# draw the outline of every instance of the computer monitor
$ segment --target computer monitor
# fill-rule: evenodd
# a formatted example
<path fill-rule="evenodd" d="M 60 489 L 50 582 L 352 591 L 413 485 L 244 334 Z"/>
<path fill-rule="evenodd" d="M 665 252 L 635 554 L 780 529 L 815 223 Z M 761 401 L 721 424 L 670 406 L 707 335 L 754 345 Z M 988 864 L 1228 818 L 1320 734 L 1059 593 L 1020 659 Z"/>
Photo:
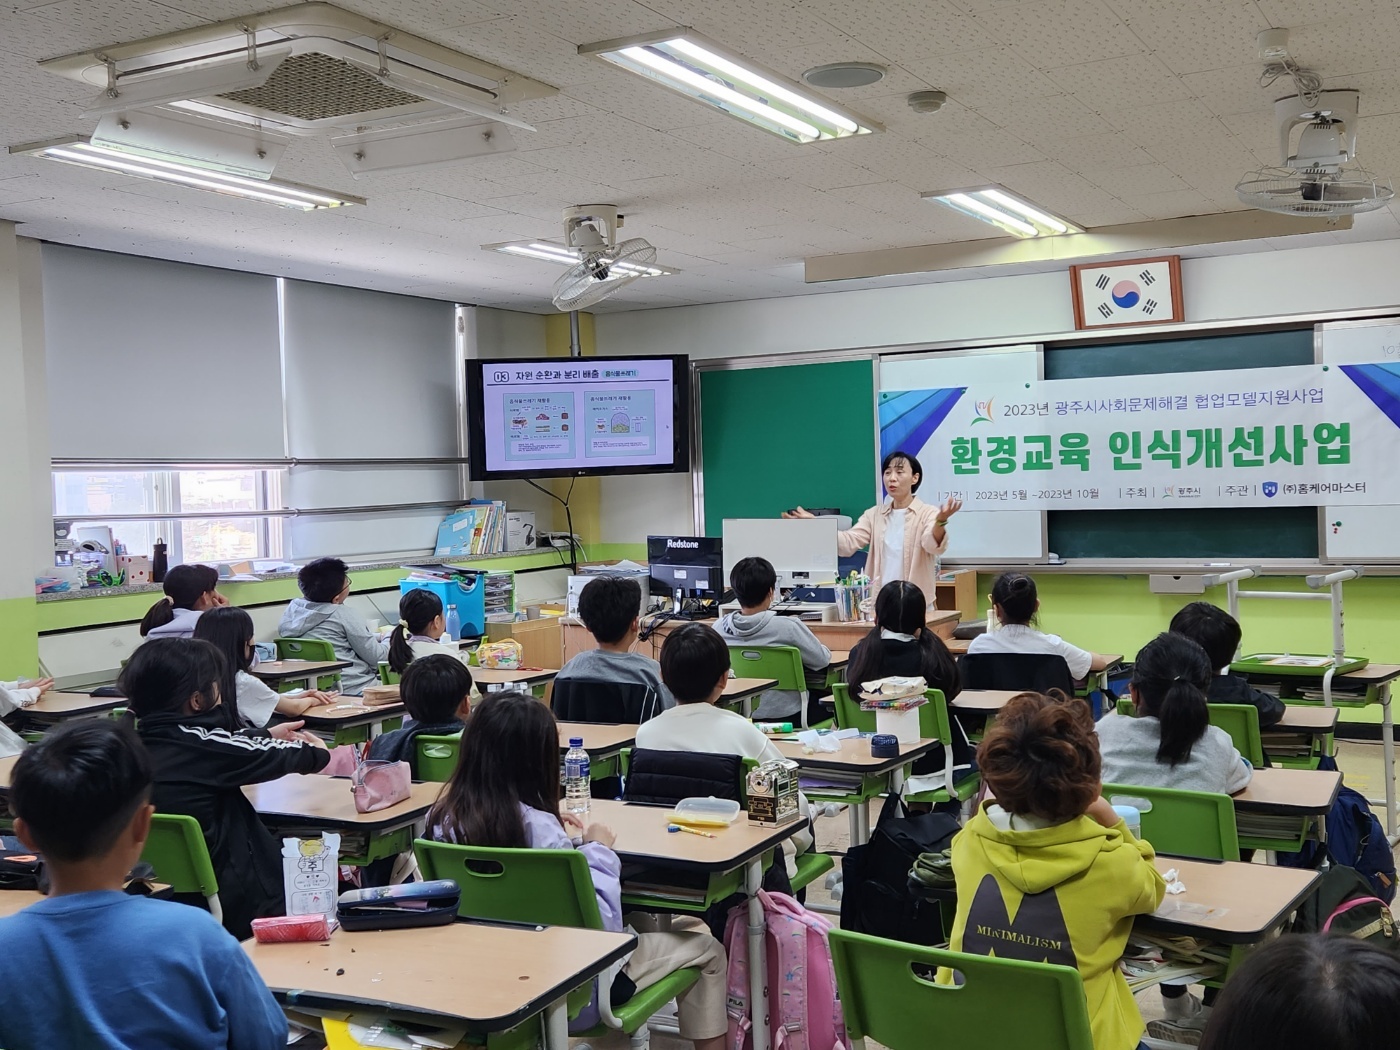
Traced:
<path fill-rule="evenodd" d="M 801 518 L 724 519 L 722 526 L 725 580 L 735 564 L 745 557 L 763 557 L 773 565 L 777 576 L 776 588 L 780 595 L 791 588 L 834 583 L 838 571 L 837 536 L 839 522 L 836 517 Z"/>
<path fill-rule="evenodd" d="M 649 589 L 651 595 L 682 599 L 692 598 L 718 599 L 726 587 L 721 540 L 709 537 L 677 536 L 648 536 Z"/>

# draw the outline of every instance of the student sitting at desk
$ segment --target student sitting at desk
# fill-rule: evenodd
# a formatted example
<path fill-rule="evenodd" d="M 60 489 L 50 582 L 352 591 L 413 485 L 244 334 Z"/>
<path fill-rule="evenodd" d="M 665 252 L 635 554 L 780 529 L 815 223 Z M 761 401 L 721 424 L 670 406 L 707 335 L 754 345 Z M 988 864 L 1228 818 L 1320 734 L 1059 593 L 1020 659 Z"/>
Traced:
<path fill-rule="evenodd" d="M 638 727 L 635 744 L 639 748 L 730 755 L 766 762 L 783 760 L 784 756 L 760 729 L 737 712 L 716 706 L 729 679 L 729 650 L 724 638 L 706 623 L 688 623 L 669 633 L 659 653 L 662 679 L 677 700 L 677 706 Z M 797 874 L 793 857 L 810 849 L 814 841 L 810 830 L 802 830 L 783 842 L 789 876 Z M 799 791 L 799 812 L 809 813 L 809 805 Z"/>
<path fill-rule="evenodd" d="M 455 642 L 445 643 L 440 640 L 446 632 L 446 624 L 441 600 L 434 592 L 421 588 L 415 588 L 402 595 L 399 604 L 400 619 L 390 634 L 387 661 L 391 672 L 402 675 L 413 659 L 433 655 L 446 655 L 461 662 L 465 666 L 469 665 L 470 654 Z"/>
<path fill-rule="evenodd" d="M 1130 690 L 1137 717 L 1109 713 L 1097 723 L 1104 781 L 1112 784 L 1171 788 L 1233 794 L 1246 788 L 1253 772 L 1223 729 L 1210 725 L 1205 692 L 1213 673 L 1207 653 L 1196 643 L 1179 634 L 1163 633 L 1145 646 L 1136 656 Z M 1149 1036 L 1175 1042 L 1194 1040 L 1207 1023 L 1216 990 L 1207 989 L 1205 1001 L 1189 994 L 1186 985 L 1162 984 L 1161 988 L 1165 1017 L 1148 1024 Z"/>
<path fill-rule="evenodd" d="M 996 631 L 988 631 L 972 639 L 967 650 L 968 655 L 1006 653 L 1045 654 L 1063 656 L 1073 679 L 1080 682 L 1088 676 L 1096 658 L 1095 654 L 1073 645 L 1056 635 L 1041 632 L 1037 627 L 1039 603 L 1035 581 L 1030 576 L 1019 572 L 1005 572 L 998 577 L 989 596 L 1000 625 Z"/>
<path fill-rule="evenodd" d="M 361 695 L 365 687 L 379 681 L 378 666 L 388 655 L 388 642 L 378 640 L 370 630 L 364 617 L 343 605 L 350 592 L 351 581 L 346 563 L 336 558 L 321 558 L 308 563 L 298 573 L 298 584 L 304 598 L 292 600 L 281 618 L 278 629 L 280 637 L 321 639 L 330 642 L 338 659 L 349 661 L 351 666 L 341 672 L 342 692 L 350 695 Z"/>
<path fill-rule="evenodd" d="M 1275 695 L 1253 688 L 1244 676 L 1230 673 L 1230 666 L 1238 650 L 1242 635 L 1239 623 L 1226 611 L 1206 602 L 1193 602 L 1182 608 L 1172 619 L 1168 629 L 1194 641 L 1204 649 L 1214 669 L 1207 692 L 1208 703 L 1253 705 L 1257 709 L 1260 729 L 1266 728 L 1279 722 L 1286 712 L 1286 704 Z"/>
<path fill-rule="evenodd" d="M 997 800 L 985 802 L 952 843 L 952 857 L 958 904 L 949 943 L 953 951 L 1077 967 L 1082 977 L 1095 1050 L 1131 1050 L 1139 1045 L 1144 1024 L 1118 963 L 1137 915 L 1152 913 L 1164 898 L 1165 883 L 1155 866 L 1152 845 L 1137 839 L 1100 793 L 1100 759 L 1089 707 L 1080 700 L 1026 693 L 1012 698 L 988 729 L 977 753 L 983 781 Z M 952 984 L 951 972 L 939 970 L 938 983 Z"/>
<path fill-rule="evenodd" d="M 6 717 L 15 712 L 33 705 L 42 695 L 53 687 L 55 681 L 51 678 L 46 678 L 23 684 L 19 681 L 9 682 L 0 682 L 0 717 Z M 0 722 L 0 758 L 15 756 L 25 749 L 25 741 L 15 731 Z"/>
<path fill-rule="evenodd" d="M 623 930 L 619 859 L 611 848 L 615 835 L 605 824 L 580 822 L 574 815 L 560 816 L 559 729 L 549 708 L 524 692 L 508 690 L 489 694 L 474 709 L 463 735 L 462 754 L 456 771 L 426 819 L 430 835 L 435 840 L 499 848 L 578 849 L 586 856 L 605 930 Z M 628 918 L 638 933 L 637 945 L 610 992 L 623 991 L 625 999 L 680 967 L 700 967 L 701 979 L 677 999 L 680 1037 L 694 1042 L 697 1050 L 724 1050 L 728 1025 L 726 1006 L 727 957 L 721 944 L 705 932 L 656 932 L 644 916 L 635 913 Z M 597 1013 L 591 1005 L 576 1026 L 590 1027 Z"/>
<path fill-rule="evenodd" d="M 295 717 L 315 707 L 336 703 L 338 696 L 314 690 L 280 694 L 248 672 L 258 661 L 253 643 L 254 625 L 251 617 L 245 610 L 232 606 L 209 609 L 196 623 L 193 638 L 212 643 L 224 656 L 225 666 L 220 692 L 225 704 L 231 706 L 236 714 L 235 728 L 242 726 L 261 728 L 267 726 L 274 713 Z"/>
<path fill-rule="evenodd" d="M 140 623 L 139 630 L 142 638 L 190 638 L 201 614 L 206 610 L 229 605 L 228 599 L 217 590 L 219 579 L 217 570 L 207 565 L 193 564 L 181 564 L 170 568 L 163 582 L 164 597 L 152 605 Z"/>
<path fill-rule="evenodd" d="M 284 894 L 280 848 L 241 789 L 245 785 L 275 780 L 289 773 L 315 773 L 330 761 L 326 745 L 311 734 L 293 732 L 288 739 L 231 730 L 220 702 L 220 684 L 224 671 L 222 654 L 208 642 L 182 639 L 157 639 L 138 646 L 118 679 L 137 723 L 138 733 L 151 755 L 155 784 L 152 799 L 160 812 L 192 815 L 200 822 L 218 881 L 225 928 L 241 939 L 249 937 L 252 918 L 283 913 Z"/>
<path fill-rule="evenodd" d="M 209 915 L 181 904 L 122 893 L 125 878 L 142 853 L 150 829 L 152 769 L 146 750 L 130 729 L 107 720 L 86 719 L 62 725 L 26 751 L 14 767 L 10 797 L 16 833 L 28 847 L 43 854 L 50 896 L 0 921 L 0 949 L 17 969 L 0 987 L 0 1044 L 11 1050 L 40 1050 L 51 1047 L 197 1047 L 212 1050 L 279 1050 L 287 1044 L 287 1020 L 243 950 Z"/>
<path fill-rule="evenodd" d="M 470 711 L 473 684 L 470 672 L 455 656 L 436 654 L 414 659 L 403 673 L 400 685 L 400 696 L 411 719 L 402 728 L 384 733 L 371 741 L 368 759 L 409 762 L 414 780 L 418 778 L 416 738 L 421 735 L 445 736 L 461 733 Z"/>
<path fill-rule="evenodd" d="M 580 652 L 568 660 L 557 676 L 558 683 L 572 680 L 613 682 L 645 686 L 654 699 L 642 705 L 643 712 L 675 707 L 675 700 L 662 681 L 656 661 L 631 650 L 638 640 L 642 591 L 637 579 L 617 576 L 600 576 L 589 581 L 579 594 L 578 616 L 598 643 L 598 648 Z"/>
<path fill-rule="evenodd" d="M 941 690 L 950 703 L 961 690 L 958 667 L 943 640 L 926 626 L 926 607 L 922 590 L 907 581 L 894 581 L 881 588 L 877 595 L 874 610 L 875 627 L 851 650 L 847 671 L 847 681 L 857 688 L 864 682 L 892 676 L 923 678 L 929 688 Z"/>
<path fill-rule="evenodd" d="M 771 610 L 776 584 L 776 573 L 772 564 L 762 557 L 748 557 L 738 561 L 730 572 L 730 582 L 741 611 L 728 613 L 719 619 L 715 627 L 731 646 L 794 646 L 800 651 L 809 693 L 808 724 L 820 722 L 829 717 L 818 700 L 831 693 L 825 682 L 832 653 L 799 618 L 779 615 Z M 763 694 L 753 716 L 760 720 L 799 720 L 800 695 L 792 690 L 769 690 Z"/>

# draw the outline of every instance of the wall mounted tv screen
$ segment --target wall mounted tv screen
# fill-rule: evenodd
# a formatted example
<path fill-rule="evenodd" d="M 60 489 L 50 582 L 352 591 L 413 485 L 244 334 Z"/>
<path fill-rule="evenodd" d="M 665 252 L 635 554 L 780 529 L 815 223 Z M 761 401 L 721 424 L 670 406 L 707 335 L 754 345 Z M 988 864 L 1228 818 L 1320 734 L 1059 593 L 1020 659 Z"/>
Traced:
<path fill-rule="evenodd" d="M 552 358 L 467 361 L 468 456 L 473 480 L 679 472 L 689 471 L 690 377 L 688 358 L 680 355 L 617 358 Z"/>

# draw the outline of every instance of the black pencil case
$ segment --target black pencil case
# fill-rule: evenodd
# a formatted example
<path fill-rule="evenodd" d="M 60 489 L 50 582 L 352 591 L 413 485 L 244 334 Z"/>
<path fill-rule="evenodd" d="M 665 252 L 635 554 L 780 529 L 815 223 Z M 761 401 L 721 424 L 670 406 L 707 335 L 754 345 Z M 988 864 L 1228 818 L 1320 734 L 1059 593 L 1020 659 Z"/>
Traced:
<path fill-rule="evenodd" d="M 448 925 L 456 919 L 460 902 L 460 889 L 457 883 L 450 880 L 436 880 L 348 891 L 340 895 L 337 902 L 337 919 L 345 931 L 363 931 Z"/>

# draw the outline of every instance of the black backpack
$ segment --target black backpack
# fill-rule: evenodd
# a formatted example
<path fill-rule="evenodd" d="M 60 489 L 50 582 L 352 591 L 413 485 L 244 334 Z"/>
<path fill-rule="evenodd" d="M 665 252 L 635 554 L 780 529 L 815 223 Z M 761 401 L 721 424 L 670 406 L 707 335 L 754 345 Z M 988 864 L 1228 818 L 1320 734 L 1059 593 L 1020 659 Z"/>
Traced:
<path fill-rule="evenodd" d="M 1297 933 L 1326 933 L 1356 937 L 1395 953 L 1400 953 L 1400 934 L 1387 904 L 1377 896 L 1370 881 L 1355 869 L 1335 864 L 1324 872 L 1316 889 L 1300 906 L 1290 930 Z"/>
<path fill-rule="evenodd" d="M 934 812 L 910 816 L 898 795 L 889 795 L 868 843 L 849 849 L 842 863 L 843 879 L 840 920 L 842 929 L 916 944 L 933 945 L 946 940 L 940 916 L 939 903 L 910 891 L 909 872 L 921 853 L 937 853 L 949 847 L 960 826 L 949 814 Z"/>

